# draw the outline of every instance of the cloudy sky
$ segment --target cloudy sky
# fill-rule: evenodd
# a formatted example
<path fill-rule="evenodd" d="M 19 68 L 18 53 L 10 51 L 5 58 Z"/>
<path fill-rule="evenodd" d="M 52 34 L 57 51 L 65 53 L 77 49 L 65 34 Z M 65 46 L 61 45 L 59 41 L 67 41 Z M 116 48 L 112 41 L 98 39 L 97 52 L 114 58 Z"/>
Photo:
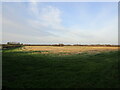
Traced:
<path fill-rule="evenodd" d="M 9 41 L 19 42 L 23 43 L 42 44 L 54 44 L 58 43 L 71 44 L 117 44 L 118 42 L 118 3 L 116 2 L 55 2 L 5 2 L 3 3 L 2 4 L 2 24 L 3 28 L 2 35 L 3 37 L 2 42 L 5 43 Z"/>

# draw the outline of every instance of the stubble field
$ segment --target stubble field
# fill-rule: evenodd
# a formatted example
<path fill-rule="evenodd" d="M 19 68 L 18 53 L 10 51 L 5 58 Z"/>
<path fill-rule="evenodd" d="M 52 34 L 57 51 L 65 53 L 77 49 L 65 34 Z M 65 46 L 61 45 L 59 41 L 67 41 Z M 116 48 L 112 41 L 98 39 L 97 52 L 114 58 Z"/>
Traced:
<path fill-rule="evenodd" d="M 118 47 L 112 47 L 98 46 L 61 46 L 63 47 L 57 46 L 27 46 L 23 47 L 19 50 L 22 51 L 44 51 L 40 53 L 44 53 L 49 54 L 50 53 L 55 54 L 64 53 L 69 54 L 73 54 L 88 53 L 97 53 L 104 52 L 113 51 L 117 51 L 118 49 Z"/>

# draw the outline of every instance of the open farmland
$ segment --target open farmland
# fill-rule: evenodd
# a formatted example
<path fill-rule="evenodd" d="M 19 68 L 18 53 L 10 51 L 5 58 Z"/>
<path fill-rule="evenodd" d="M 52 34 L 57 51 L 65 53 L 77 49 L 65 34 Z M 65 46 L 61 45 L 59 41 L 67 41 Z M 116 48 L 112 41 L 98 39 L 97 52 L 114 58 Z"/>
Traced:
<path fill-rule="evenodd" d="M 54 0 L 51 1 L 47 0 L 43 1 L 35 0 L 26 0 L 25 2 L 22 0 L 11 2 L 7 0 L 1 0 L 2 11 L 0 15 L 2 20 L 1 24 L 2 24 L 1 34 L 0 55 L 2 59 L 0 65 L 2 69 L 1 77 L 2 78 L 0 86 L 2 86 L 2 90 L 22 90 L 32 88 L 33 90 L 45 88 L 77 88 L 120 88 L 120 58 L 119 60 L 120 50 L 119 33 L 118 31 L 120 28 L 118 27 L 120 23 L 118 22 L 120 14 L 120 2 L 116 1 L 114 2 L 110 2 L 107 0 L 105 2 L 97 0 L 99 2 L 91 2 L 88 0 L 85 2 L 78 0 L 73 1 L 69 0 L 63 1 Z"/>
<path fill-rule="evenodd" d="M 119 53 L 118 52 L 118 47 L 102 47 L 82 46 L 84 47 L 78 46 L 65 46 L 61 47 L 57 46 L 25 46 L 23 47 L 14 49 L 4 50 L 3 51 L 3 88 L 120 88 L 119 76 L 119 72 L 118 65 L 119 64 L 118 57 Z"/>

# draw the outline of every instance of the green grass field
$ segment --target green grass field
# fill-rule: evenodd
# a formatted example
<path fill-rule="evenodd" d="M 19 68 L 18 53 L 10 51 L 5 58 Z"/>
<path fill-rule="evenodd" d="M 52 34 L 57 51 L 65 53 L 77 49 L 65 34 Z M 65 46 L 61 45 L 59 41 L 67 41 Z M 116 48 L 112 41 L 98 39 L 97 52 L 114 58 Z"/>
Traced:
<path fill-rule="evenodd" d="M 84 53 L 72 55 L 61 55 L 61 56 L 57 54 L 42 54 L 30 52 L 26 52 L 5 50 L 6 51 L 3 51 L 2 63 L 3 69 L 3 88 L 120 88 L 119 76 L 120 76 L 118 65 L 119 65 L 118 58 L 118 51 L 103 52 L 103 53 L 92 54 Z"/>

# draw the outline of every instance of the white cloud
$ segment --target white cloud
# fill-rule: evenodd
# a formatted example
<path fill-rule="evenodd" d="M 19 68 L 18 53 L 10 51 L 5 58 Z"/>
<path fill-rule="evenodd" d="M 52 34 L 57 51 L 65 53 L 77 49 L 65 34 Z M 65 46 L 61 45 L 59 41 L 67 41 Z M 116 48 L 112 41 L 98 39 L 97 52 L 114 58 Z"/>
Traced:
<path fill-rule="evenodd" d="M 30 0 L 30 4 L 29 2 L 30 5 L 29 9 L 32 11 L 32 15 L 33 14 L 37 17 L 39 14 L 38 5 L 37 7 L 37 2 L 34 2 L 34 0 Z"/>
<path fill-rule="evenodd" d="M 33 15 L 37 17 L 36 19 L 29 20 L 28 23 L 30 22 L 30 25 L 31 23 L 33 27 L 34 25 L 34 28 L 42 26 L 45 27 L 50 27 L 57 30 L 58 28 L 58 30 L 63 28 L 61 25 L 62 20 L 61 17 L 60 18 L 62 12 L 57 8 L 52 6 L 41 7 L 39 6 L 38 8 L 38 3 L 36 2 L 32 2 L 28 5 L 30 5 L 29 9 L 30 7 L 30 11 L 32 11 Z M 40 3 L 39 4 L 40 6 Z"/>
<path fill-rule="evenodd" d="M 47 7 L 42 9 L 42 12 L 40 14 L 40 19 L 46 23 L 53 26 L 57 24 L 60 24 L 61 22 L 60 14 L 61 14 L 60 10 L 54 7 L 50 6 Z"/>
<path fill-rule="evenodd" d="M 2 26 L 3 26 L 2 31 L 3 29 L 2 35 L 3 39 L 2 37 L 2 42 L 5 43 L 9 41 L 16 41 L 28 43 L 31 42 L 32 43 L 33 41 L 33 43 L 42 41 L 43 40 L 39 40 L 41 39 L 39 38 L 44 39 L 44 37 L 48 37 L 52 34 L 47 32 L 41 31 L 39 31 L 26 25 L 24 25 L 18 22 L 16 22 L 7 18 L 3 17 Z M 53 34 L 52 36 L 54 36 Z"/>

